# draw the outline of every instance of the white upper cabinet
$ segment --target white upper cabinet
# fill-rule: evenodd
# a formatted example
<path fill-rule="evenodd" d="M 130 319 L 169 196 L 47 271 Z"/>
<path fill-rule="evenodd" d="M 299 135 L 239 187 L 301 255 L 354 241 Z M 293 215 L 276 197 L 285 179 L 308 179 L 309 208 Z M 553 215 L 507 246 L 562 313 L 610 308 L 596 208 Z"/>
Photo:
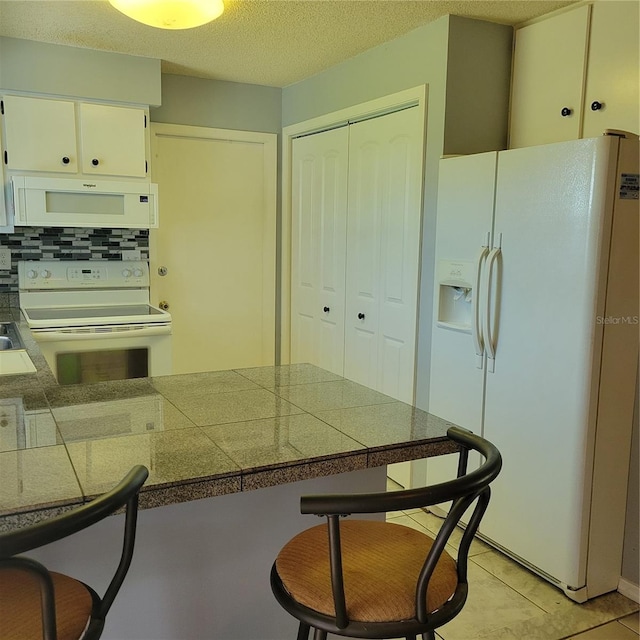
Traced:
<path fill-rule="evenodd" d="M 6 95 L 2 97 L 5 138 L 4 159 L 6 170 L 19 171 L 145 178 L 147 174 L 147 158 L 148 134 L 145 109 L 53 99 Z"/>
<path fill-rule="evenodd" d="M 75 104 L 69 101 L 41 99 L 16 96 L 3 96 L 3 102 L 5 133 L 5 165 L 8 170 L 18 170 L 73 173 L 78 172 L 78 158 L 77 154 Z"/>
<path fill-rule="evenodd" d="M 639 41 L 640 23 L 640 3 L 632 1 L 600 1 L 593 5 L 585 96 L 583 138 L 599 136 L 607 128 L 619 129 L 640 134 L 640 103 L 639 96 L 640 74 L 640 45 Z"/>
<path fill-rule="evenodd" d="M 599 0 L 516 30 L 513 68 L 510 119 L 510 149 L 601 135 L 607 129 L 622 129 L 639 134 L 639 28 L 638 3 L 618 0 Z"/>
<path fill-rule="evenodd" d="M 145 152 L 145 109 L 112 106 L 99 104 L 80 103 L 80 124 L 82 168 L 82 173 L 119 176 L 144 177 L 146 173 Z"/>
<path fill-rule="evenodd" d="M 510 130 L 510 147 L 515 148 L 580 138 L 580 122 L 583 99 L 582 94 L 590 6 L 583 6 L 578 9 L 520 29 L 516 32 L 513 68 Z"/>

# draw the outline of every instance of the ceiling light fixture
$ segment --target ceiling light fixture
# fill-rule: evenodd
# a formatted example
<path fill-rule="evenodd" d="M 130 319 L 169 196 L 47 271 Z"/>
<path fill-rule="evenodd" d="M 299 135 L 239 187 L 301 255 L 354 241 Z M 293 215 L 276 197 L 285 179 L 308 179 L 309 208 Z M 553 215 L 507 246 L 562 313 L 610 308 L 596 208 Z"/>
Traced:
<path fill-rule="evenodd" d="M 187 29 L 203 25 L 219 17 L 224 11 L 223 0 L 108 0 L 113 7 L 134 20 L 153 27 L 165 29 Z"/>

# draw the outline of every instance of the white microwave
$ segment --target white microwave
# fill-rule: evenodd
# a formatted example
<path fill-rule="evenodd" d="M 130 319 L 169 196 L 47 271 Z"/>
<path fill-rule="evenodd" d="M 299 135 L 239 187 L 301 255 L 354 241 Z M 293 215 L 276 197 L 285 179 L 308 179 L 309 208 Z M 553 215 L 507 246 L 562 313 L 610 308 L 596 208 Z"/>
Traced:
<path fill-rule="evenodd" d="M 12 183 L 15 214 L 15 226 L 80 227 L 105 228 L 156 228 L 158 224 L 158 195 L 157 184 L 105 180 L 48 178 L 29 176 L 12 176 Z"/>

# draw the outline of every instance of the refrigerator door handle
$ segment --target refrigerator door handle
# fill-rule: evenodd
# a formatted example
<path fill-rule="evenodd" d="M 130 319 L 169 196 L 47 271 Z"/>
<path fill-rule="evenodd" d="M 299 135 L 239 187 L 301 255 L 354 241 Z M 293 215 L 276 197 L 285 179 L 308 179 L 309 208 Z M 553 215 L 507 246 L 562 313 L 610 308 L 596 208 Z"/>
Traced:
<path fill-rule="evenodd" d="M 492 315 L 492 287 L 494 279 L 493 275 L 494 267 L 501 253 L 501 248 L 498 247 L 491 250 L 487 258 L 487 279 L 486 296 L 484 302 L 485 320 L 484 327 L 486 332 L 485 341 L 487 357 L 487 368 L 488 372 L 494 372 L 495 368 L 496 340 L 496 310 L 494 307 Z"/>
<path fill-rule="evenodd" d="M 472 334 L 476 356 L 476 368 L 483 369 L 484 353 L 485 348 L 484 343 L 484 337 L 482 329 L 481 312 L 479 303 L 481 292 L 482 273 L 484 264 L 489 253 L 489 246 L 483 246 L 478 256 L 476 267 L 476 276 L 475 287 L 472 299 Z"/>

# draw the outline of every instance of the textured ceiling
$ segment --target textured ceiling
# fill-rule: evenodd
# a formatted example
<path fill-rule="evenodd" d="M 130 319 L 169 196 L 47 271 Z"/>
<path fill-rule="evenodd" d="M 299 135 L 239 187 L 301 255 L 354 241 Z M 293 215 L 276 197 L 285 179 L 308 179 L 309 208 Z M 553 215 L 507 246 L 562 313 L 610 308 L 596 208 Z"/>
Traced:
<path fill-rule="evenodd" d="M 111 7 L 106 0 L 0 0 L 0 35 L 31 40 L 145 56 L 161 59 L 163 72 L 232 81 L 283 87 L 315 74 L 372 47 L 395 38 L 448 13 L 508 24 L 517 24 L 570 4 L 575 0 L 315 0 L 225 0 L 226 9 L 222 17 L 210 24 L 191 30 L 168 31 L 151 28 L 129 19 Z"/>

